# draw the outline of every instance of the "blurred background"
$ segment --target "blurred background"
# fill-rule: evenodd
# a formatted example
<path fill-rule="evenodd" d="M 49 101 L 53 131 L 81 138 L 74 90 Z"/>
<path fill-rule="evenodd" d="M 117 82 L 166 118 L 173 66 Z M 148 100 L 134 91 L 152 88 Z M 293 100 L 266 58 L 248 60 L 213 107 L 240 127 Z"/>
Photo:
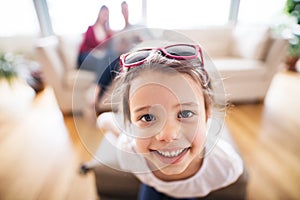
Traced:
<path fill-rule="evenodd" d="M 0 200 L 55 199 L 100 199 L 99 180 L 96 172 L 83 175 L 80 170 L 81 163 L 92 160 L 103 137 L 103 133 L 97 125 L 97 118 L 100 113 L 111 109 L 97 100 L 99 83 L 96 72 L 85 70 L 80 70 L 77 61 L 80 46 L 87 28 L 95 23 L 101 6 L 106 5 L 109 10 L 109 25 L 114 33 L 122 33 L 125 29 L 125 21 L 121 11 L 122 0 L 0 0 L 0 181 Z M 300 65 L 299 61 L 300 51 L 300 1 L 294 0 L 126 0 L 128 5 L 129 23 L 134 27 L 166 29 L 180 33 L 201 44 L 222 76 L 226 93 L 230 104 L 225 121 L 226 130 L 232 137 L 244 161 L 249 173 L 246 199 L 300 199 L 299 187 L 300 183 L 299 131 L 300 127 L 299 115 L 300 111 Z M 109 186 L 108 192 L 119 193 Z M 103 51 L 98 53 L 100 57 L 104 55 Z"/>

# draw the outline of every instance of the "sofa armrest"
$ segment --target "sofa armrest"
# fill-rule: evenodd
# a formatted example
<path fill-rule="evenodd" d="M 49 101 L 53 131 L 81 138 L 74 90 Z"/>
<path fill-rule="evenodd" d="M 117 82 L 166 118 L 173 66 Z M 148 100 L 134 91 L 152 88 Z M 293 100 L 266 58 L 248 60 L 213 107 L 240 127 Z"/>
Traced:
<path fill-rule="evenodd" d="M 49 36 L 47 37 L 39 38 L 35 44 L 35 48 L 38 60 L 42 68 L 43 73 L 47 76 L 45 78 L 47 83 L 48 83 L 54 87 L 60 87 L 61 82 L 64 78 L 64 72 L 63 65 L 57 52 L 58 44 L 58 40 L 56 36 Z"/>
<path fill-rule="evenodd" d="M 267 65 L 274 69 L 269 71 L 270 73 L 268 74 L 274 74 L 277 70 L 281 62 L 283 62 L 286 57 L 287 53 L 288 42 L 286 39 L 280 38 L 273 38 L 273 41 L 270 47 L 266 57 L 266 61 Z"/>

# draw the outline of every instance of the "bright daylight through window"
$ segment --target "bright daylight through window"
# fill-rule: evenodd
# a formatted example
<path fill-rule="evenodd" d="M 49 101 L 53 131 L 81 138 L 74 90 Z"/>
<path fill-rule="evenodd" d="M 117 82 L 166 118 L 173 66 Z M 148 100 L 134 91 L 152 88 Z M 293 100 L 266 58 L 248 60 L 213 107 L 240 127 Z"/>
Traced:
<path fill-rule="evenodd" d="M 215 1 L 203 0 L 187 0 L 183 1 L 163 0 L 127 0 L 129 7 L 129 20 L 131 24 L 145 25 L 154 28 L 196 28 L 205 26 L 226 25 L 230 16 L 230 12 L 234 12 L 233 8 L 238 7 L 231 4 L 239 4 L 238 20 L 243 22 L 258 23 L 270 23 L 283 9 L 286 0 L 219 0 Z M 75 0 L 45 0 L 47 3 L 54 33 L 59 34 L 75 34 L 84 32 L 87 26 L 93 24 L 98 13 L 99 9 L 102 5 L 107 5 L 110 10 L 110 24 L 113 29 L 120 30 L 124 25 L 120 5 L 123 0 Z M 10 0 L 1 2 L 0 11 L 1 36 L 35 34 L 39 33 L 39 25 L 34 7 L 33 0 Z"/>
<path fill-rule="evenodd" d="M 284 0 L 219 0 L 215 1 L 201 0 L 187 0 L 183 1 L 163 0 L 127 0 L 129 7 L 129 19 L 131 24 L 145 25 L 152 28 L 197 28 L 205 26 L 210 26 L 225 25 L 228 23 L 230 12 L 233 12 L 230 7 L 236 7 L 230 5 L 236 3 L 240 5 L 238 20 L 245 22 L 258 23 L 267 23 L 283 9 Z M 91 0 L 87 1 L 81 0 L 48 0 L 48 5 L 53 27 L 55 33 L 76 33 L 85 31 L 87 25 L 94 23 L 99 9 L 102 5 L 107 5 L 110 10 L 110 24 L 113 29 L 118 30 L 122 28 L 124 24 L 120 6 L 122 0 L 104 0 L 100 1 L 96 0 Z M 66 15 L 66 8 L 68 11 Z"/>
<path fill-rule="evenodd" d="M 0 2 L 0 23 L 1 27 L 0 32 L 0 36 L 4 36 L 23 35 L 38 34 L 39 32 L 39 25 L 36 13 L 35 12 L 34 5 L 32 0 L 5 0 Z"/>

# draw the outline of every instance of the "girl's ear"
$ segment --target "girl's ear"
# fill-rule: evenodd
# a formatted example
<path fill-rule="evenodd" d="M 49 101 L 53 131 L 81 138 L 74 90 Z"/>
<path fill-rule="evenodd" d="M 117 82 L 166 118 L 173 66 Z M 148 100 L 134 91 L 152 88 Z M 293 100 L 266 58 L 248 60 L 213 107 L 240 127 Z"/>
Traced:
<path fill-rule="evenodd" d="M 203 93 L 204 99 L 204 105 L 206 113 L 205 112 L 206 116 L 206 123 L 211 116 L 212 108 L 212 100 L 208 94 L 204 91 Z"/>
<path fill-rule="evenodd" d="M 206 123 L 208 120 L 211 116 L 211 107 L 207 107 L 206 110 Z"/>
<path fill-rule="evenodd" d="M 212 106 L 211 101 L 208 96 L 205 96 L 205 100 L 204 98 L 205 102 L 205 106 L 206 114 L 205 112 L 206 116 L 206 123 L 211 116 L 212 112 Z"/>

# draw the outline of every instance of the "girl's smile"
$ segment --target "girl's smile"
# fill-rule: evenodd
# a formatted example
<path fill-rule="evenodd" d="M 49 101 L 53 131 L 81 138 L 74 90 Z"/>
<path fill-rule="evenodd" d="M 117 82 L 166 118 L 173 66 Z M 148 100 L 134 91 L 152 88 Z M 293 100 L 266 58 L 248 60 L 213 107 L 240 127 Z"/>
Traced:
<path fill-rule="evenodd" d="M 167 164 L 175 164 L 180 162 L 189 149 L 190 148 L 180 148 L 182 149 L 166 150 L 159 150 L 153 151 L 158 158 L 159 159 L 164 163 Z"/>

